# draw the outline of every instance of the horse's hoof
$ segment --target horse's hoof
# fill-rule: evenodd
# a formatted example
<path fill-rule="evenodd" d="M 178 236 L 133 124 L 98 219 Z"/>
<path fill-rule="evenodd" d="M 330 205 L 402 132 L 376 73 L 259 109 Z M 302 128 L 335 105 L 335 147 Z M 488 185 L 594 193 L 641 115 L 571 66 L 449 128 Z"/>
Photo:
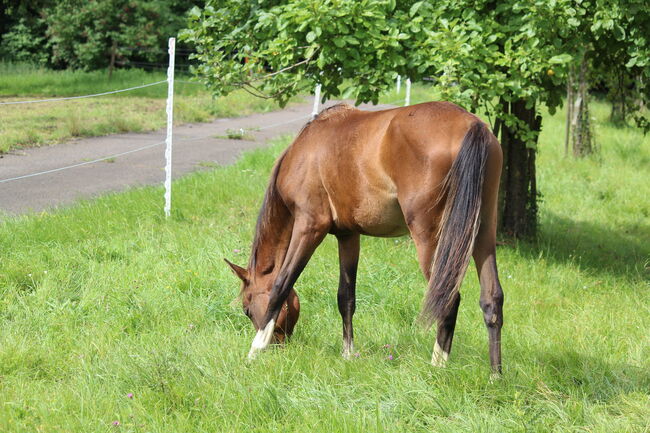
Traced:
<path fill-rule="evenodd" d="M 496 383 L 496 382 L 501 380 L 502 378 L 502 374 L 499 372 L 493 372 L 490 374 L 489 383 L 491 384 Z"/>
<path fill-rule="evenodd" d="M 432 366 L 442 368 L 446 367 L 447 360 L 449 355 L 448 353 L 444 352 L 436 341 L 433 352 L 431 362 Z"/>

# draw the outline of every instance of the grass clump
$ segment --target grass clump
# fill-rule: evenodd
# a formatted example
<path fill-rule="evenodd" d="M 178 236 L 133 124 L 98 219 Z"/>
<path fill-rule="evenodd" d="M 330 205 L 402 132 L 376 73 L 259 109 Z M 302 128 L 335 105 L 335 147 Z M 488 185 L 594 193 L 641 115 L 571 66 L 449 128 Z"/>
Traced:
<path fill-rule="evenodd" d="M 226 133 L 224 136 L 220 136 L 217 138 L 224 138 L 234 140 L 244 140 L 251 141 L 255 140 L 253 132 L 255 130 L 249 129 L 240 128 L 238 129 L 226 129 Z"/>

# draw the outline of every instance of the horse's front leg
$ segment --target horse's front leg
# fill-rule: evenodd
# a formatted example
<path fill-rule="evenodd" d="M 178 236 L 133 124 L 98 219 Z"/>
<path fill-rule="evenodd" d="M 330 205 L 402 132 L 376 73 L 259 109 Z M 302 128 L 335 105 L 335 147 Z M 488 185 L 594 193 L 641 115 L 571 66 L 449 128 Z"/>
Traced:
<path fill-rule="evenodd" d="M 360 234 L 351 234 L 353 235 L 337 236 L 339 249 L 340 278 L 338 292 L 338 306 L 341 316 L 343 324 L 343 357 L 349 360 L 354 352 L 353 337 L 353 325 L 352 320 L 355 310 L 356 297 L 355 299 L 356 276 L 359 256 L 360 244 Z"/>
<path fill-rule="evenodd" d="M 270 344 L 278 315 L 293 286 L 314 252 L 329 230 L 329 225 L 311 220 L 296 220 L 293 229 L 290 242 L 283 263 L 272 287 L 269 298 L 269 302 L 266 313 L 257 334 L 252 343 L 248 358 L 253 359 L 259 351 L 263 350 Z"/>

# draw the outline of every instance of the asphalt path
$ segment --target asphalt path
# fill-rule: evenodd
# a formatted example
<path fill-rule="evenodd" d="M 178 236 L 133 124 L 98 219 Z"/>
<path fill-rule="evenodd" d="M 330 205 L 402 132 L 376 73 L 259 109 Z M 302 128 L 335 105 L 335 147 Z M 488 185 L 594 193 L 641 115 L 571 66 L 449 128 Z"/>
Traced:
<path fill-rule="evenodd" d="M 110 192 L 115 192 L 138 186 L 163 184 L 164 176 L 165 130 L 146 133 L 130 133 L 80 139 L 47 147 L 17 150 L 0 156 L 0 213 L 16 215 L 40 211 L 73 204 L 76 200 L 92 198 Z M 239 118 L 217 119 L 209 123 L 189 124 L 174 127 L 173 138 L 173 179 L 191 172 L 219 165 L 232 164 L 246 150 L 267 146 L 272 138 L 287 134 L 295 134 L 308 121 L 311 110 L 311 104 L 298 104 L 279 111 L 257 114 Z M 252 139 L 229 139 L 223 138 L 229 130 L 245 129 Z M 385 109 L 392 106 L 366 106 L 359 107 L 370 110 Z M 113 155 L 120 155 L 113 158 L 103 159 Z M 324 105 L 334 105 L 335 100 Z"/>

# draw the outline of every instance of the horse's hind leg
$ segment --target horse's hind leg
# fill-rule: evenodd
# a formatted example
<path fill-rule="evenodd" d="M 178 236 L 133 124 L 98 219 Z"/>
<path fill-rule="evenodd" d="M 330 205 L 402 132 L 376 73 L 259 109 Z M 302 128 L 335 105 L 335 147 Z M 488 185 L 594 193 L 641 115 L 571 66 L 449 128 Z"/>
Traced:
<path fill-rule="evenodd" d="M 424 212 L 420 217 L 414 219 L 408 225 L 412 237 L 415 243 L 419 262 L 422 271 L 428 283 L 431 277 L 431 264 L 437 243 L 436 238 L 437 226 L 431 223 L 434 219 L 433 215 Z M 437 322 L 437 333 L 431 361 L 433 366 L 444 367 L 450 353 L 454 334 L 457 316 L 461 298 L 457 293 L 447 315 Z"/>
<path fill-rule="evenodd" d="M 455 328 L 458 310 L 459 308 L 461 297 L 459 293 L 456 293 L 452 306 L 447 315 L 437 322 L 437 334 L 431 362 L 433 366 L 441 367 L 445 367 L 451 349 Z"/>
<path fill-rule="evenodd" d="M 353 327 L 352 320 L 355 310 L 355 298 L 356 276 L 359 256 L 360 242 L 360 238 L 359 233 L 345 236 L 337 236 L 339 248 L 340 278 L 338 292 L 338 307 L 342 318 L 343 326 L 343 357 L 348 360 L 354 352 L 353 339 Z"/>
<path fill-rule="evenodd" d="M 496 260 L 496 250 L 495 219 L 491 218 L 487 224 L 482 224 L 476 240 L 473 255 L 480 281 L 481 291 L 479 304 L 484 314 L 484 320 L 488 331 L 490 360 L 493 374 L 501 374 L 501 330 L 503 322 L 503 309 L 504 295 L 499 281 Z"/>

